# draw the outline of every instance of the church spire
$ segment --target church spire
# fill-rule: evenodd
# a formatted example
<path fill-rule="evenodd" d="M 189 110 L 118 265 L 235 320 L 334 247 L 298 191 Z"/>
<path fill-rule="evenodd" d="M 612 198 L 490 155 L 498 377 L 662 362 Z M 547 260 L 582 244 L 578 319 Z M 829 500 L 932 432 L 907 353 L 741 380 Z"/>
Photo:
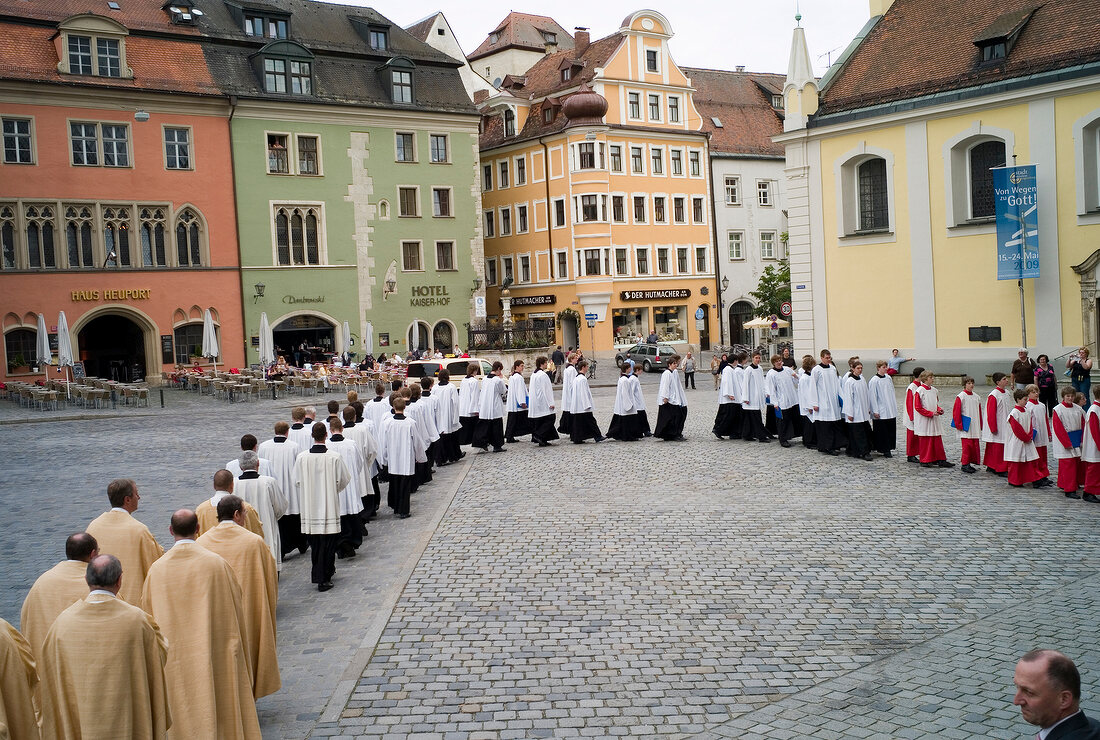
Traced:
<path fill-rule="evenodd" d="M 784 89 L 785 118 L 783 130 L 787 131 L 805 128 L 808 119 L 818 108 L 817 81 L 814 75 L 804 29 L 800 26 L 801 16 L 800 12 L 796 17 L 798 24 L 793 32 L 788 71 Z"/>

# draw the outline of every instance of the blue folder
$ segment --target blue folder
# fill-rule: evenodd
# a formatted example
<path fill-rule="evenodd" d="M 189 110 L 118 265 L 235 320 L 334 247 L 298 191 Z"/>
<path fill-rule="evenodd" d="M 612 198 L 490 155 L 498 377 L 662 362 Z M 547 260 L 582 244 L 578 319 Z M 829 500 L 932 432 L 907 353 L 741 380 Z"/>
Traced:
<path fill-rule="evenodd" d="M 1076 430 L 1067 432 L 1068 437 L 1072 447 L 1077 448 L 1081 447 L 1083 436 L 1083 430 Z"/>
<path fill-rule="evenodd" d="M 1036 440 L 1037 436 L 1037 430 L 1033 428 L 1031 438 L 1033 442 Z"/>
<path fill-rule="evenodd" d="M 840 408 L 843 409 L 843 401 L 842 397 L 838 394 L 838 403 Z"/>
<path fill-rule="evenodd" d="M 970 428 L 971 424 L 971 417 L 965 416 L 965 415 L 961 417 L 962 421 L 962 432 L 968 432 Z M 950 425 L 953 428 L 957 428 L 954 419 L 952 418 Z"/>
<path fill-rule="evenodd" d="M 781 420 L 783 419 L 782 411 L 779 407 L 775 407 L 774 410 L 776 419 Z"/>

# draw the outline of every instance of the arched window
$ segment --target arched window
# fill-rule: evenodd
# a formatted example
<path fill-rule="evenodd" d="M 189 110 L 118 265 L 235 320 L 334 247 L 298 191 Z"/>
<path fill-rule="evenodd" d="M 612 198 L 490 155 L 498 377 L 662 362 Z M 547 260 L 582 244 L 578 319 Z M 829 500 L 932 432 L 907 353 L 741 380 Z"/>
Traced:
<path fill-rule="evenodd" d="M 180 365 L 189 364 L 192 355 L 201 351 L 203 336 L 203 324 L 199 322 L 186 324 L 176 328 L 174 332 L 175 364 Z"/>
<path fill-rule="evenodd" d="M 202 265 L 201 233 L 198 216 L 192 209 L 186 208 L 177 216 L 175 230 L 178 264 L 182 267 L 190 266 L 195 267 Z"/>
<path fill-rule="evenodd" d="M 68 264 L 69 268 L 80 267 L 89 268 L 95 266 L 94 262 L 92 233 L 93 214 L 91 208 L 84 206 L 66 206 L 65 211 L 65 223 Z"/>
<path fill-rule="evenodd" d="M 1004 141 L 996 139 L 977 143 L 968 152 L 970 191 L 970 218 L 986 218 L 995 216 L 995 199 L 992 168 L 1006 166 L 1006 150 Z"/>
<path fill-rule="evenodd" d="M 279 265 L 320 265 L 321 246 L 320 241 L 320 208 L 315 206 L 280 206 L 275 211 L 276 256 Z"/>
<path fill-rule="evenodd" d="M 886 163 L 884 159 L 876 157 L 859 164 L 857 170 L 859 210 L 859 230 L 864 231 L 889 229 L 889 213 Z"/>
<path fill-rule="evenodd" d="M 36 365 L 36 345 L 37 331 L 28 329 L 14 329 L 5 335 L 6 368 L 10 374 L 17 367 Z"/>
<path fill-rule="evenodd" d="M 163 267 L 167 265 L 165 240 L 165 218 L 163 208 L 145 207 L 140 210 L 140 235 L 142 250 L 143 265 L 147 267 Z"/>
<path fill-rule="evenodd" d="M 53 268 L 57 267 L 54 239 L 55 235 L 54 212 L 50 206 L 46 205 L 41 206 L 27 205 L 25 211 L 28 258 L 28 268 Z"/>
<path fill-rule="evenodd" d="M 130 243 L 130 213 L 128 208 L 111 206 L 104 209 L 103 213 L 104 227 L 104 243 L 109 262 L 120 267 L 132 267 Z M 110 260 L 111 253 L 115 255 L 114 259 Z"/>
<path fill-rule="evenodd" d="M 0 268 L 5 269 L 12 269 L 16 268 L 15 243 L 16 228 L 15 217 L 15 209 L 9 205 L 2 205 L 0 209 Z"/>

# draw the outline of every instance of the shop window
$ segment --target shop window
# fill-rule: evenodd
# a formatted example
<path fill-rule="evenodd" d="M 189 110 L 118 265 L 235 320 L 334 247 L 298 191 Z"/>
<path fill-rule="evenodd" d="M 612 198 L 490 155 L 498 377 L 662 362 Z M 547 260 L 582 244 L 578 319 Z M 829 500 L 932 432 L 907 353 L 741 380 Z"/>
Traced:
<path fill-rule="evenodd" d="M 643 341 L 647 314 L 647 309 L 641 308 L 616 308 L 611 310 L 613 331 L 616 344 L 631 344 Z"/>
<path fill-rule="evenodd" d="M 687 305 L 682 306 L 660 306 L 654 307 L 654 326 L 660 342 L 685 341 L 685 330 L 687 318 Z"/>
<path fill-rule="evenodd" d="M 5 334 L 5 343 L 6 363 L 8 367 L 19 366 L 30 366 L 36 364 L 37 354 L 36 343 L 37 331 L 28 329 L 15 329 Z"/>
<path fill-rule="evenodd" d="M 189 365 L 191 356 L 196 356 L 201 353 L 203 337 L 203 323 L 192 323 L 177 327 L 174 332 L 175 365 Z"/>

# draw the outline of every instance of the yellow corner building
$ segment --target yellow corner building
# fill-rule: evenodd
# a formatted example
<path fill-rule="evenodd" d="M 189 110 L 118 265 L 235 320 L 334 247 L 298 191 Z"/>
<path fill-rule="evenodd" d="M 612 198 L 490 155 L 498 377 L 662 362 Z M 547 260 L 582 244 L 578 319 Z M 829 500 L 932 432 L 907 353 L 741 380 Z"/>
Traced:
<path fill-rule="evenodd" d="M 985 373 L 1006 369 L 1023 342 L 1035 357 L 1045 352 L 1059 368 L 1057 356 L 1082 344 L 1097 350 L 1096 268 L 1100 260 L 1100 209 L 1098 167 L 1100 120 L 1100 60 L 1095 43 L 1100 27 L 1094 1 L 1074 0 L 1038 5 L 1027 0 L 985 0 L 963 3 L 951 0 L 871 0 L 871 20 L 822 79 L 814 78 L 803 28 L 796 28 L 785 92 L 785 132 L 775 139 L 786 146 L 789 235 L 796 352 L 814 354 L 828 346 L 837 359 L 860 353 L 865 360 L 886 357 L 893 348 L 943 372 Z M 1036 164 L 1038 181 L 1040 278 L 1024 279 L 1023 303 L 1016 280 L 998 280 L 992 167 Z"/>
<path fill-rule="evenodd" d="M 606 355 L 617 345 L 632 344 L 654 332 L 662 342 L 706 348 L 718 334 L 709 184 L 707 139 L 693 101 L 691 82 L 673 62 L 668 46 L 673 33 L 667 18 L 650 10 L 629 15 L 616 33 L 592 42 L 587 31 L 577 30 L 572 49 L 558 50 L 556 34 L 545 31 L 546 53 L 524 73 L 505 75 L 499 92 L 484 102 L 481 147 L 487 317 L 490 324 L 502 322 L 506 297 L 514 320 L 554 320 L 559 344 Z M 585 316 L 596 315 L 595 326 L 589 330 Z"/>

